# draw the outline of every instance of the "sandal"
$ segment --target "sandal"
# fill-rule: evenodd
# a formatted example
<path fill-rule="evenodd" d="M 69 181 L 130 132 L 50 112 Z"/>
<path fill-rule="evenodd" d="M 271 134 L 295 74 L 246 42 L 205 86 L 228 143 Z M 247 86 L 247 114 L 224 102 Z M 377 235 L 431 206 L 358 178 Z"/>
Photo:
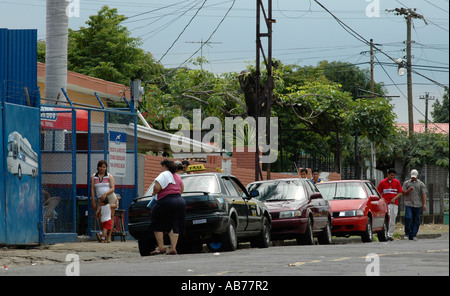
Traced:
<path fill-rule="evenodd" d="M 165 255 L 177 255 L 178 254 L 176 250 L 173 250 L 169 252 Z"/>
<path fill-rule="evenodd" d="M 160 250 L 158 249 L 156 249 L 149 254 L 151 255 L 157 255 L 166 253 L 166 249 L 165 248 Z"/>
<path fill-rule="evenodd" d="M 96 235 L 98 242 L 101 242 L 102 241 L 100 233 L 96 233 Z"/>

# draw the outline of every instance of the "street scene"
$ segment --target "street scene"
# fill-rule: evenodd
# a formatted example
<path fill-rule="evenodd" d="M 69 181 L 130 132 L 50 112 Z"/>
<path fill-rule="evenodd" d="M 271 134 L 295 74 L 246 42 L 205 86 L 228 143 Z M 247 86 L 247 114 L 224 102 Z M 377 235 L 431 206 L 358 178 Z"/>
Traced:
<path fill-rule="evenodd" d="M 223 0 L 156 1 L 19 0 L 0 2 L 0 166 L 3 172 L 0 182 L 0 276 L 162 276 L 175 277 L 168 291 L 230 294 L 237 291 L 273 294 L 283 286 L 294 288 L 297 282 L 280 279 L 293 276 L 449 276 L 449 6 L 446 0 L 427 1 L 369 0 L 336 1 L 258 0 L 251 1 Z"/>

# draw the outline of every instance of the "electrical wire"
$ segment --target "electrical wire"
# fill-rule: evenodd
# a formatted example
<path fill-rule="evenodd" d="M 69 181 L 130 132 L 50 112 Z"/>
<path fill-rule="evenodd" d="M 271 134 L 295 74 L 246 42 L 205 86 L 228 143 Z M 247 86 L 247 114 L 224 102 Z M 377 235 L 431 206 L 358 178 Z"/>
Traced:
<path fill-rule="evenodd" d="M 230 12 L 233 8 L 237 0 L 233 0 L 232 4 L 231 5 L 219 23 L 206 41 L 201 44 L 200 48 L 196 51 L 187 59 L 178 66 L 167 73 L 156 78 L 154 78 L 148 81 L 145 81 L 146 84 L 162 78 L 176 71 L 182 67 L 190 60 L 203 48 L 203 46 L 209 42 L 218 30 L 222 24 L 228 16 Z"/>
<path fill-rule="evenodd" d="M 172 44 L 162 56 L 158 61 L 157 64 L 161 62 L 161 61 L 168 53 L 173 47 L 176 43 L 181 37 L 190 25 L 201 10 L 204 6 L 206 4 L 207 0 L 204 0 L 202 4 L 197 10 L 193 17 L 192 17 L 188 23 L 183 29 L 178 36 L 173 42 Z"/>
<path fill-rule="evenodd" d="M 370 42 L 350 27 L 347 25 L 336 16 L 317 0 L 313 0 L 332 16 L 346 31 L 356 39 L 363 43 L 367 45 L 371 45 Z M 412 71 L 414 73 L 434 83 L 439 86 L 443 87 L 444 89 L 448 89 L 448 87 L 443 84 L 436 81 L 414 70 Z M 383 54 L 395 63 L 397 64 L 396 59 L 395 59 L 379 48 L 377 45 L 373 44 L 373 48 Z M 400 1 L 396 0 L 399 3 L 403 5 Z"/>

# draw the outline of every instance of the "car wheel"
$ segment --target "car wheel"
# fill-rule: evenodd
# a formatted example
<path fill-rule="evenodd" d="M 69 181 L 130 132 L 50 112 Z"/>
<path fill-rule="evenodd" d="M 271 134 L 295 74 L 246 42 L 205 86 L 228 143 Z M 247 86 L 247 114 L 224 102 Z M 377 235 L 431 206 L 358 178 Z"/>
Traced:
<path fill-rule="evenodd" d="M 308 218 L 308 220 L 305 233 L 300 236 L 297 240 L 298 245 L 299 244 L 306 245 L 314 245 L 314 240 L 312 228 L 312 222 L 311 218 Z"/>
<path fill-rule="evenodd" d="M 330 244 L 332 243 L 332 239 L 331 224 L 329 219 L 325 228 L 322 232 L 318 238 L 318 240 L 319 244 L 324 245 Z"/>
<path fill-rule="evenodd" d="M 251 247 L 266 248 L 270 247 L 270 224 L 267 218 L 265 217 L 264 216 L 263 222 L 262 229 L 260 233 L 255 239 L 251 241 Z"/>
<path fill-rule="evenodd" d="M 153 251 L 156 247 L 156 241 L 146 240 L 138 240 L 138 246 L 139 252 L 141 256 L 149 256 L 151 251 Z"/>
<path fill-rule="evenodd" d="M 382 230 L 381 231 L 377 233 L 378 239 L 379 241 L 384 242 L 388 240 L 388 226 L 387 217 L 384 221 Z"/>
<path fill-rule="evenodd" d="M 366 231 L 362 234 L 361 238 L 364 243 L 371 242 L 373 241 L 373 236 L 372 221 L 370 217 L 369 216 L 367 220 Z"/>
<path fill-rule="evenodd" d="M 237 249 L 238 243 L 236 229 L 235 223 L 233 219 L 230 219 L 230 221 L 227 227 L 227 231 L 224 234 L 223 240 L 224 250 L 227 251 L 234 251 Z"/>

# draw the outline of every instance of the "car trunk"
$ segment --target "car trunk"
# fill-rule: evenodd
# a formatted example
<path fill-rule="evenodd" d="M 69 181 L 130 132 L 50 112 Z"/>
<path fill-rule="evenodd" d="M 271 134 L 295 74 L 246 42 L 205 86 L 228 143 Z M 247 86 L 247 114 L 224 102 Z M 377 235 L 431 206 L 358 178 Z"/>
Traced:
<path fill-rule="evenodd" d="M 182 195 L 185 200 L 186 204 L 186 215 L 195 214 L 204 214 L 211 213 L 215 212 L 219 210 L 220 206 L 219 200 L 215 197 L 206 192 L 187 192 Z"/>
<path fill-rule="evenodd" d="M 220 202 L 216 197 L 212 196 L 206 192 L 188 192 L 181 194 L 186 203 L 186 214 L 189 215 L 206 214 L 216 212 L 220 209 Z M 141 199 L 137 198 L 132 204 L 129 209 L 129 213 L 128 214 L 130 223 L 137 223 L 142 222 L 149 221 L 151 213 L 151 208 L 146 207 L 150 201 L 151 197 L 146 197 Z"/>

